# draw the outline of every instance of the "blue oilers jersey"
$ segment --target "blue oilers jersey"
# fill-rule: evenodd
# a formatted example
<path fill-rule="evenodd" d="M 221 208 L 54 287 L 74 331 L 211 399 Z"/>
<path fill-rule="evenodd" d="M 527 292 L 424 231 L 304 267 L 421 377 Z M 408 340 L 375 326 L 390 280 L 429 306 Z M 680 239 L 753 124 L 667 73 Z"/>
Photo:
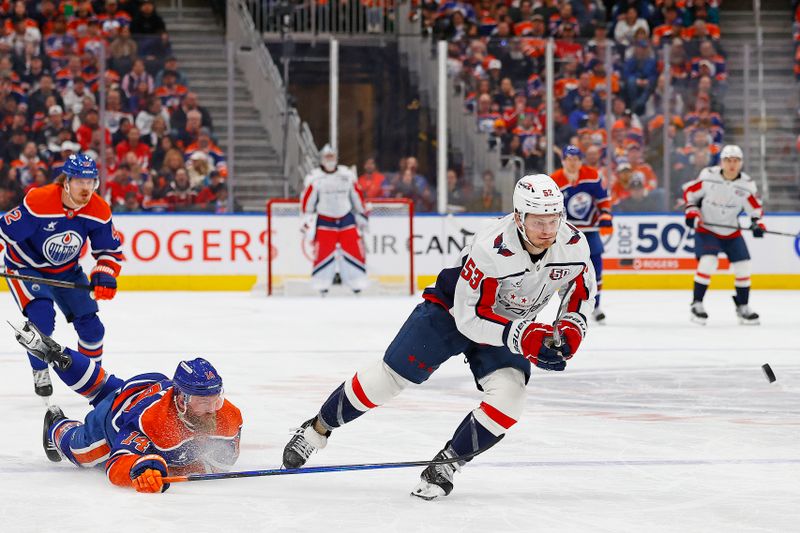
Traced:
<path fill-rule="evenodd" d="M 129 484 L 129 472 L 131 464 L 142 455 L 155 454 L 165 459 L 171 475 L 181 475 L 194 472 L 208 472 L 226 470 L 238 459 L 242 418 L 239 409 L 226 400 L 216 414 L 215 428 L 211 432 L 196 433 L 181 420 L 174 399 L 176 392 L 172 381 L 162 374 L 149 373 L 136 376 L 125 382 L 116 394 L 107 398 L 96 407 L 97 411 L 105 411 L 105 424 L 106 440 L 110 446 L 110 456 L 106 463 L 106 474 L 113 483 L 119 485 Z"/>
<path fill-rule="evenodd" d="M 582 165 L 577 181 L 573 184 L 569 181 L 562 168 L 553 173 L 552 178 L 559 187 L 564 197 L 567 220 L 581 231 L 598 231 L 600 220 L 604 217 L 610 217 L 611 207 L 611 201 L 599 175 L 596 170 Z"/>
<path fill-rule="evenodd" d="M 0 236 L 6 243 L 5 265 L 10 270 L 31 268 L 43 273 L 56 274 L 68 271 L 77 267 L 82 248 L 88 239 L 94 259 L 108 265 L 118 274 L 120 267 L 119 263 L 123 258 L 120 235 L 113 227 L 110 208 L 106 202 L 94 193 L 88 204 L 80 209 L 72 210 L 62 204 L 62 185 L 52 184 L 34 189 L 26 195 L 22 204 L 6 213 L 0 220 Z"/>

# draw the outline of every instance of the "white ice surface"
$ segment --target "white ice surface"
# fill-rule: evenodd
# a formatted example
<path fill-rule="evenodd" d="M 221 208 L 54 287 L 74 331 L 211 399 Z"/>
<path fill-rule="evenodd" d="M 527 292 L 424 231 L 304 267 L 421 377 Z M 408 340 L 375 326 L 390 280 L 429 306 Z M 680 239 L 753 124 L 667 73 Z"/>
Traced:
<path fill-rule="evenodd" d="M 465 467 L 456 477 L 454 493 L 440 501 L 426 502 L 409 497 L 421 468 L 227 480 L 177 484 L 164 494 L 144 495 L 111 486 L 100 471 L 82 471 L 67 463 L 48 463 L 41 448 L 42 402 L 33 395 L 29 366 L 10 331 L 0 326 L 0 374 L 3 432 L 0 448 L 0 531 L 333 531 L 362 532 L 494 531 L 707 532 L 800 530 L 800 321 L 797 292 L 754 292 L 751 304 L 763 316 L 761 327 L 738 326 L 728 292 L 711 291 L 705 299 L 711 318 L 707 327 L 689 324 L 686 292 L 616 292 L 603 295 L 608 326 L 593 326 L 579 353 L 564 373 L 533 372 L 524 417 L 497 446 Z M 178 360 L 201 354 L 214 362 L 224 379 L 227 397 L 242 409 L 245 422 L 239 470 L 277 467 L 290 429 L 313 415 L 331 390 L 365 364 L 379 357 L 419 298 L 274 298 L 238 293 L 121 293 L 114 301 L 100 304 L 107 329 L 105 367 L 123 378 L 146 370 L 171 374 Z M 453 357 L 423 385 L 406 391 L 391 403 L 339 430 L 309 465 L 431 459 L 481 397 L 462 358 Z M 89 406 L 58 381 L 53 399 L 73 418 L 83 418 Z M 0 300 L 0 319 L 20 319 L 9 294 Z M 59 318 L 55 339 L 74 346 L 75 332 Z M 769 385 L 759 366 L 770 362 L 779 380 Z"/>

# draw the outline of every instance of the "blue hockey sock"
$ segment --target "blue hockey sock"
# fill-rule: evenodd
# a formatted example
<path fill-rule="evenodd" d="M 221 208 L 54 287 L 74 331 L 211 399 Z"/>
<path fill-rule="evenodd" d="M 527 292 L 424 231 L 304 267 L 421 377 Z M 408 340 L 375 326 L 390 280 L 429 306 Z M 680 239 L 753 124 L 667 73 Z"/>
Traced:
<path fill-rule="evenodd" d="M 452 438 L 444 448 L 449 447 L 456 456 L 461 456 L 472 453 L 480 450 L 484 451 L 500 441 L 504 435 L 497 436 L 493 434 L 486 428 L 470 413 L 465 418 L 457 428 L 454 433 Z M 468 462 L 475 456 L 464 459 Z"/>
<path fill-rule="evenodd" d="M 708 285 L 699 283 L 695 281 L 694 283 L 693 298 L 693 302 L 702 302 L 704 298 L 706 292 L 708 288 Z M 738 293 L 738 288 L 737 291 Z"/>
<path fill-rule="evenodd" d="M 736 301 L 737 305 L 747 305 L 749 302 L 750 287 L 736 287 Z"/>
<path fill-rule="evenodd" d="M 321 424 L 329 431 L 353 420 L 364 414 L 367 411 L 361 411 L 355 408 L 348 399 L 344 389 L 345 385 L 343 382 L 329 397 L 323 404 L 318 415 Z"/>
<path fill-rule="evenodd" d="M 72 358 L 72 364 L 65 370 L 54 367 L 55 372 L 65 384 L 75 391 L 88 399 L 91 405 L 95 406 L 111 392 L 115 391 L 123 384 L 123 380 L 108 373 L 99 365 L 86 356 L 66 347 L 63 352 Z"/>

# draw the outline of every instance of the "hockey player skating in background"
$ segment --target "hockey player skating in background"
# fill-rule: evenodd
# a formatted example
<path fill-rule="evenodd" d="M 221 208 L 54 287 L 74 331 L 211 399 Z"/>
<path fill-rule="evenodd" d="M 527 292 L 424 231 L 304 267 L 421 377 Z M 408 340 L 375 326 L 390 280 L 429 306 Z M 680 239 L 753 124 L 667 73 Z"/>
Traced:
<path fill-rule="evenodd" d="M 55 462 L 67 459 L 78 467 L 104 466 L 107 477 L 115 485 L 134 488 L 139 492 L 163 492 L 170 486 L 161 479 L 168 475 L 228 471 L 238 458 L 242 419 L 240 411 L 223 396 L 223 382 L 216 370 L 209 362 L 201 358 L 179 362 L 172 380 L 159 373 L 141 374 L 125 380 L 108 373 L 91 359 L 78 352 L 62 347 L 39 331 L 29 321 L 14 327 L 17 341 L 42 362 L 50 365 L 65 384 L 86 398 L 93 408 L 82 422 L 68 419 L 59 407 L 51 406 L 44 416 L 43 445 L 48 458 Z"/>
<path fill-rule="evenodd" d="M 70 155 L 62 168 L 62 173 L 53 184 L 34 189 L 25 196 L 22 204 L 6 213 L 0 220 L 0 236 L 5 242 L 5 265 L 8 272 L 86 284 L 87 278 L 78 261 L 81 250 L 88 237 L 92 254 L 96 263 L 90 274 L 91 293 L 80 290 L 54 287 L 31 282 L 7 279 L 10 290 L 23 314 L 47 335 L 52 334 L 55 326 L 55 303 L 79 335 L 78 350 L 100 364 L 103 352 L 104 327 L 97 314 L 99 310 L 96 300 L 112 299 L 116 293 L 122 255 L 120 236 L 113 227 L 111 210 L 106 202 L 95 192 L 99 184 L 98 169 L 93 159 L 83 154 Z M 35 393 L 48 398 L 52 393 L 52 385 L 47 366 L 35 357 L 29 355 L 34 377 Z"/>
<path fill-rule="evenodd" d="M 693 301 L 690 308 L 692 321 L 704 325 L 709 317 L 702 303 L 711 278 L 718 266 L 718 255 L 721 251 L 727 256 L 733 268 L 735 292 L 733 299 L 740 324 L 759 325 L 759 315 L 750 308 L 749 303 L 751 265 L 749 252 L 739 227 L 739 216 L 743 210 L 751 219 L 750 228 L 755 238 L 762 238 L 766 229 L 762 221 L 763 211 L 762 206 L 756 194 L 756 185 L 747 174 L 742 172 L 743 154 L 741 148 L 735 145 L 725 145 L 720 153 L 720 165 L 704 168 L 697 179 L 684 185 L 685 217 L 687 226 L 695 229 L 695 253 L 698 263 L 694 280 Z"/>
<path fill-rule="evenodd" d="M 411 494 L 429 500 L 451 493 L 454 475 L 473 455 L 496 444 L 521 416 L 532 363 L 545 370 L 564 371 L 567 360 L 576 353 L 586 332 L 586 316 L 594 307 L 595 282 L 586 239 L 580 231 L 563 221 L 563 196 L 551 178 L 541 174 L 522 177 L 516 185 L 513 197 L 514 211 L 477 233 L 472 244 L 465 247 L 458 265 L 441 271 L 434 286 L 424 290 L 424 301 L 415 308 L 385 352 L 383 359 L 363 368 L 333 391 L 315 416 L 302 425 L 284 448 L 283 463 L 288 469 L 303 466 L 313 451 L 324 448 L 332 431 L 395 397 L 411 383 L 421 384 L 449 358 L 464 353 L 479 389 L 484 392 L 481 404 L 466 416 L 435 459 L 466 457 L 456 463 L 430 466 L 421 473 L 421 481 Z M 554 326 L 536 321 L 536 315 L 559 290 L 565 308 L 555 325 L 564 344 L 554 348 Z"/>
<path fill-rule="evenodd" d="M 586 235 L 597 282 L 597 293 L 595 305 L 592 315 L 598 323 L 604 323 L 606 317 L 600 306 L 600 293 L 602 289 L 602 256 L 604 249 L 601 237 L 613 234 L 611 207 L 611 200 L 601 178 L 596 170 L 582 163 L 583 154 L 579 148 L 573 145 L 567 145 L 562 152 L 562 168 L 553 173 L 553 178 L 564 196 L 567 220 Z"/>
<path fill-rule="evenodd" d="M 341 281 L 357 293 L 367 287 L 366 258 L 362 237 L 368 226 L 368 219 L 356 175 L 347 167 L 337 164 L 337 154 L 326 144 L 320 153 L 320 167 L 313 170 L 305 179 L 305 187 L 301 197 L 301 210 L 305 218 L 303 229 L 306 239 L 313 241 L 314 255 L 312 271 L 312 287 L 323 295 L 327 293 L 334 281 L 335 275 L 339 274 Z"/>

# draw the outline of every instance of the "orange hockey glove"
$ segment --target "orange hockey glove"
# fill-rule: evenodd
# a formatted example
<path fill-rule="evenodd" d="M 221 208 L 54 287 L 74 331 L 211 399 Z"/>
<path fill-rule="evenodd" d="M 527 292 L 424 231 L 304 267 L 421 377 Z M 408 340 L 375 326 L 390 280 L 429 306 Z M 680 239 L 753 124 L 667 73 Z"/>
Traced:
<path fill-rule="evenodd" d="M 91 272 L 90 281 L 90 285 L 93 291 L 93 296 L 95 300 L 110 300 L 115 296 L 117 289 L 116 275 L 118 274 L 118 269 L 116 269 L 106 261 L 100 260 L 95 266 Z"/>
<path fill-rule="evenodd" d="M 133 464 L 130 470 L 130 475 L 133 486 L 137 492 L 148 493 L 164 492 L 169 488 L 170 484 L 164 483 L 162 478 L 167 476 L 168 471 L 166 462 L 160 455 L 150 454 L 141 457 Z"/>

